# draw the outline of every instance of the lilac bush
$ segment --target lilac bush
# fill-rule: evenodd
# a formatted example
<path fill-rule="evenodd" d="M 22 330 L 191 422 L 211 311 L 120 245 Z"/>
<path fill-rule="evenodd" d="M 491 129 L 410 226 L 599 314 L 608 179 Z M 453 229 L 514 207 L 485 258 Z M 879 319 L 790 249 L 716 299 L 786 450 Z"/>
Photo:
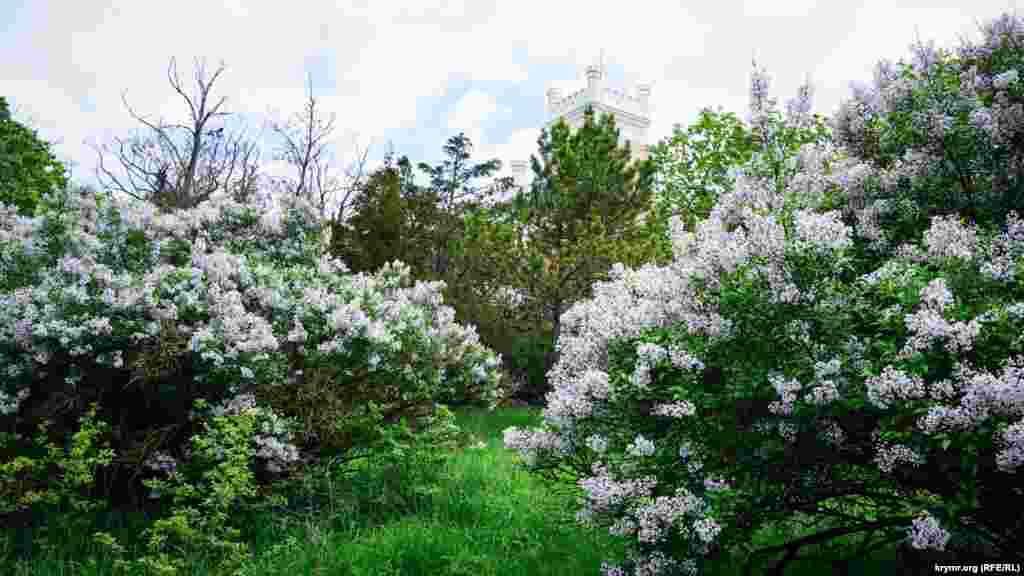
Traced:
<path fill-rule="evenodd" d="M 442 302 L 440 283 L 410 283 L 408 267 L 396 261 L 372 275 L 349 275 L 343 264 L 321 252 L 317 212 L 302 199 L 285 200 L 281 213 L 266 213 L 221 197 L 184 212 L 160 213 L 149 204 L 107 196 L 85 196 L 66 190 L 32 219 L 17 215 L 15 208 L 0 204 L 0 403 L 4 425 L 27 430 L 54 393 L 101 397 L 101 418 L 120 426 L 124 440 L 115 449 L 114 474 L 142 470 L 158 476 L 144 481 L 183 506 L 199 495 L 186 481 L 210 485 L 222 498 L 204 502 L 220 512 L 251 492 L 247 487 L 257 470 L 279 473 L 295 468 L 302 448 L 366 449 L 386 440 L 403 417 L 420 430 L 423 439 L 450 424 L 450 414 L 436 405 L 440 396 L 476 399 L 493 406 L 498 397 L 498 357 L 481 344 L 473 328 L 454 324 L 454 311 Z M 131 423 L 143 430 L 165 424 L 167 405 L 134 406 L 126 388 L 133 383 L 175 386 L 175 406 L 199 403 L 178 426 L 195 432 L 190 442 L 132 443 L 128 434 Z M 296 390 L 319 390 L 311 402 L 300 404 Z M 222 426 L 244 421 L 243 435 Z M 219 467 L 227 467 L 220 477 L 208 474 Z"/>
<path fill-rule="evenodd" d="M 634 553 L 623 565 L 606 564 L 605 575 L 697 572 L 705 559 L 745 546 L 761 524 L 797 513 L 826 517 L 818 506 L 829 502 L 871 502 L 877 514 L 846 518 L 847 532 L 882 532 L 889 541 L 939 549 L 980 539 L 1003 554 L 1016 554 L 1020 519 L 1012 513 L 1024 500 L 1019 480 L 1024 446 L 1024 381 L 1019 370 L 1024 357 L 1024 229 L 1012 205 L 966 201 L 946 207 L 901 196 L 895 192 L 949 186 L 941 154 L 958 154 L 956 161 L 982 169 L 969 184 L 995 197 L 1018 184 L 998 176 L 1000 162 L 1022 155 L 1017 135 L 1024 126 L 1013 114 L 1013 75 L 990 65 L 1019 66 L 1024 30 L 1019 20 L 1002 18 L 986 29 L 987 67 L 964 91 L 993 84 L 997 98 L 966 103 L 935 78 L 960 72 L 950 56 L 920 45 L 903 73 L 883 62 L 876 70 L 876 88 L 858 87 L 835 121 L 840 144 L 804 144 L 791 177 L 756 158 L 692 233 L 673 220 L 674 261 L 664 267 L 614 268 L 611 281 L 594 285 L 593 297 L 565 312 L 541 430 L 506 430 L 506 446 L 519 451 L 532 468 L 575 478 L 583 493 L 580 520 L 627 539 Z M 764 74 L 752 79 L 752 119 L 771 108 Z M 971 111 L 983 110 L 1000 119 L 992 128 L 970 124 Z M 1015 43 L 1017 52 L 1008 56 L 1004 46 Z"/>

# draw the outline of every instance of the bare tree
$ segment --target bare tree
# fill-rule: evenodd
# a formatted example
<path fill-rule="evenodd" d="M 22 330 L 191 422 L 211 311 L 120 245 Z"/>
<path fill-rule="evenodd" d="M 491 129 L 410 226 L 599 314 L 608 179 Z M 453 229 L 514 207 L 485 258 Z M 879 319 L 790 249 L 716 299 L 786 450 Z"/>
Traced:
<path fill-rule="evenodd" d="M 114 138 L 117 149 L 114 153 L 123 173 L 118 176 L 103 164 L 104 153 L 109 151 L 106 146 L 97 151 L 100 159 L 96 177 L 104 187 L 123 192 L 140 199 L 154 202 L 163 209 L 189 209 L 221 191 L 242 202 L 251 198 L 259 182 L 258 148 L 255 141 L 246 138 L 244 131 L 224 133 L 224 126 L 207 130 L 210 120 L 231 115 L 221 109 L 227 98 L 223 97 L 213 106 L 209 100 L 211 87 L 226 68 L 223 62 L 208 79 L 205 67 L 197 58 L 194 75 L 198 92 L 187 93 L 177 72 L 175 59 L 171 58 L 167 73 L 169 83 L 189 106 L 190 116 L 188 125 L 148 120 L 132 110 L 123 94 L 122 100 L 130 115 L 148 129 L 148 134 L 132 136 L 126 139 Z"/>
<path fill-rule="evenodd" d="M 366 160 L 369 150 L 368 146 L 361 151 L 356 145 L 356 159 L 340 177 L 332 167 L 330 149 L 330 137 L 335 129 L 335 115 L 324 116 L 312 89 L 311 75 L 308 79 L 308 96 L 302 112 L 296 114 L 285 123 L 271 122 L 271 128 L 282 140 L 278 158 L 286 162 L 297 171 L 295 177 L 280 178 L 272 182 L 277 192 L 306 197 L 318 210 L 322 222 L 342 222 L 358 184 L 364 180 Z M 329 242 L 330 226 L 325 226 L 325 242 Z"/>

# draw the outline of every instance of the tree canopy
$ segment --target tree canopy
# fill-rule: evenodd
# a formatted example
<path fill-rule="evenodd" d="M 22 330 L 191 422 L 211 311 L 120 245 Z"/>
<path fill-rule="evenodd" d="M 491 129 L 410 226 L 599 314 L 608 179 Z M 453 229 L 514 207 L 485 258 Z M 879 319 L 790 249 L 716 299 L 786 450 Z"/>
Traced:
<path fill-rule="evenodd" d="M 523 294 L 522 300 L 517 306 L 519 320 L 531 322 L 539 329 L 551 322 L 551 350 L 558 336 L 560 316 L 572 303 L 590 296 L 594 281 L 606 280 L 613 264 L 620 262 L 628 266 L 637 266 L 655 259 L 658 245 L 650 239 L 653 231 L 640 219 L 651 206 L 654 165 L 650 160 L 632 161 L 629 144 L 619 148 L 619 132 L 611 114 L 595 120 L 593 108 L 587 108 L 582 127 L 575 131 L 561 119 L 549 131 L 543 130 L 538 141 L 539 156 L 530 156 L 534 179 L 529 190 L 517 194 L 509 205 L 517 215 L 518 232 L 504 235 L 514 240 L 514 248 L 505 252 L 492 250 L 494 267 L 503 271 L 510 285 Z"/>
<path fill-rule="evenodd" d="M 68 182 L 67 169 L 51 152 L 51 144 L 39 138 L 35 131 L 12 118 L 6 98 L 0 96 L 0 202 L 16 206 L 20 214 L 28 216 L 33 215 L 41 199 L 55 190 L 65 187 Z"/>

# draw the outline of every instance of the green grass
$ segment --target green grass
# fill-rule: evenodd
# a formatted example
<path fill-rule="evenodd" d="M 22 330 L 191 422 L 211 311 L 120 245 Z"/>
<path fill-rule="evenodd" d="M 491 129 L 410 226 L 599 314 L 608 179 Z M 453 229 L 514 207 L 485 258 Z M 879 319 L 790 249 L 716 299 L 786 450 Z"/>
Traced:
<path fill-rule="evenodd" d="M 457 420 L 465 435 L 462 448 L 450 454 L 438 476 L 417 476 L 414 470 L 376 470 L 365 466 L 351 476 L 320 481 L 304 490 L 292 489 L 287 509 L 246 518 L 241 527 L 254 557 L 239 576 L 302 575 L 546 575 L 596 575 L 603 559 L 620 557 L 623 543 L 601 531 L 586 531 L 573 521 L 577 506 L 570 492 L 555 491 L 517 466 L 517 457 L 502 447 L 502 431 L 509 426 L 530 426 L 539 423 L 539 409 L 509 408 L 492 411 L 456 409 Z M 41 547 L 34 541 L 31 559 L 12 560 L 13 550 L 0 550 L 0 573 L 27 576 L 88 575 L 111 574 L 111 559 L 87 538 L 95 529 L 61 529 L 60 521 L 50 522 L 51 541 L 62 543 L 59 547 Z M 121 538 L 128 548 L 147 522 L 140 513 L 127 518 L 97 514 L 95 524 Z M 795 561 L 786 574 L 819 574 L 832 571 L 828 557 L 834 557 L 834 552 L 819 548 L 820 557 Z M 851 567 L 851 574 L 886 574 L 895 569 L 893 552 L 881 552 L 876 559 Z M 742 574 L 743 562 L 733 558 L 710 567 L 716 574 Z M 759 535 L 757 544 L 781 543 L 791 533 L 780 527 Z M 216 574 L 199 558 L 188 573 L 200 576 Z M 25 547 L 34 536 L 23 532 L 20 544 Z M 764 573 L 768 566 L 762 563 L 754 573 Z"/>

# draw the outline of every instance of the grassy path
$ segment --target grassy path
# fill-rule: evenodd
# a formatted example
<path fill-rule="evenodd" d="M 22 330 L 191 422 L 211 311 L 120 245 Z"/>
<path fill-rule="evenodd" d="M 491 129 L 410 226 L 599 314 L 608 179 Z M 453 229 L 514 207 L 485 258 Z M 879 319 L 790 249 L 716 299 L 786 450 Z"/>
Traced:
<path fill-rule="evenodd" d="M 480 410 L 455 410 L 459 426 L 466 434 L 466 446 L 449 455 L 439 476 L 425 476 L 415 469 L 370 470 L 298 489 L 290 487 L 288 509 L 237 519 L 253 560 L 231 576 L 368 575 L 565 576 L 599 575 L 602 559 L 621 558 L 621 542 L 600 531 L 586 531 L 573 519 L 578 506 L 570 493 L 558 492 L 518 467 L 516 455 L 502 446 L 502 431 L 509 426 L 532 426 L 540 423 L 539 409 L 507 408 L 491 412 Z M 60 545 L 42 549 L 29 533 L 15 538 L 32 545 L 31 560 L 12 561 L 11 549 L 0 549 L 0 574 L 46 576 L 114 574 L 109 557 L 88 540 L 93 530 L 62 528 L 61 520 L 48 520 L 50 540 Z M 149 523 L 140 515 L 125 522 L 108 520 L 95 524 L 129 544 Z M 790 575 L 832 573 L 831 553 L 820 551 L 825 556 L 796 560 L 785 572 Z M 882 557 L 850 566 L 849 575 L 895 573 L 892 553 L 882 553 Z M 780 525 L 756 538 L 758 547 L 785 542 L 796 534 Z M 742 574 L 743 562 L 737 559 L 708 566 L 709 574 Z M 202 558 L 196 558 L 186 574 L 197 576 L 229 576 L 208 568 Z M 763 564 L 754 573 L 768 571 Z"/>
<path fill-rule="evenodd" d="M 510 409 L 495 413 L 459 412 L 460 426 L 482 443 L 453 455 L 446 464 L 446 477 L 419 512 L 354 535 L 350 531 L 326 533 L 307 529 L 307 546 L 296 555 L 295 551 L 252 575 L 286 574 L 419 575 L 570 575 L 599 574 L 600 561 L 615 548 L 611 539 L 583 532 L 574 525 L 575 505 L 571 499 L 551 493 L 542 483 L 516 467 L 516 456 L 502 447 L 501 432 L 506 426 L 536 423 L 536 410 Z"/>
<path fill-rule="evenodd" d="M 241 527 L 254 559 L 233 576 L 322 575 L 556 575 L 599 575 L 601 560 L 615 553 L 617 543 L 605 535 L 586 532 L 574 524 L 576 505 L 572 497 L 556 493 L 517 466 L 517 457 L 502 446 L 502 431 L 510 425 L 529 426 L 539 423 L 539 409 L 511 408 L 489 413 L 481 410 L 456 410 L 460 427 L 468 433 L 468 446 L 448 456 L 440 477 L 426 481 L 413 470 L 369 472 L 319 486 L 290 502 L 287 513 L 246 518 Z M 32 548 L 31 559 L 14 560 L 12 545 L 0 550 L 0 573 L 15 576 L 99 575 L 114 574 L 111 559 L 88 540 L 88 530 L 62 530 L 62 522 L 47 514 L 49 541 L 60 543 L 57 547 L 43 545 L 28 533 L 14 534 L 14 539 Z M 127 519 L 114 515 L 96 523 L 128 544 L 148 525 L 140 514 Z M 197 557 L 187 573 L 196 576 L 220 576 Z"/>

